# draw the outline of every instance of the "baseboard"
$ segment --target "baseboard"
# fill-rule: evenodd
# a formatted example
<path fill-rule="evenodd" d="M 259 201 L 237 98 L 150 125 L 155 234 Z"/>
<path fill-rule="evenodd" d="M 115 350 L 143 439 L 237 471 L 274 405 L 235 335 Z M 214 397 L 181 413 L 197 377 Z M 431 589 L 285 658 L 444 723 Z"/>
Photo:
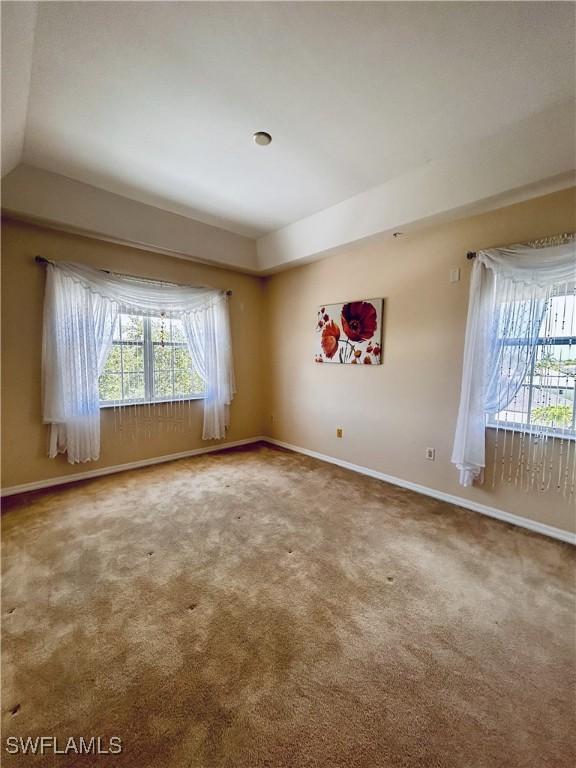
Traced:
<path fill-rule="evenodd" d="M 43 480 L 8 487 L 1 489 L 0 494 L 3 497 L 60 485 L 101 476 L 134 469 L 184 458 L 242 446 L 266 440 L 262 435 L 251 438 L 199 448 L 172 454 L 155 457 L 113 466 L 105 467 L 74 474 L 55 477 Z"/>
<path fill-rule="evenodd" d="M 359 465 L 308 449 L 268 437 L 263 437 L 265 442 L 321 460 L 419 493 L 428 496 L 447 502 L 532 531 L 576 546 L 576 534 L 523 517 L 512 514 L 496 508 L 396 477 Z"/>

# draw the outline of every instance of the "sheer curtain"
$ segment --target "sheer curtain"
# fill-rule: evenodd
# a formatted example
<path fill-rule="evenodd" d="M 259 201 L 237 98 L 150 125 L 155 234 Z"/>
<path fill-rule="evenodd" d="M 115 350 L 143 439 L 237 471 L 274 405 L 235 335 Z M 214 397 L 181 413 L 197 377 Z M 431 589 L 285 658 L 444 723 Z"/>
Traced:
<path fill-rule="evenodd" d="M 59 453 L 67 452 L 70 463 L 99 459 L 100 450 L 100 423 L 98 377 L 106 360 L 118 311 L 117 306 L 99 294 L 86 290 L 82 284 L 67 277 L 64 271 L 48 264 L 44 311 L 43 356 L 43 421 L 50 425 L 49 457 L 53 458 Z"/>
<path fill-rule="evenodd" d="M 206 385 L 204 405 L 203 439 L 216 439 L 224 436 L 226 430 L 229 426 L 229 407 L 235 391 L 234 371 L 231 362 L 232 346 L 227 299 L 225 295 L 211 307 L 210 311 L 191 313 L 185 313 L 182 317 L 184 331 L 193 363 Z"/>
<path fill-rule="evenodd" d="M 466 332 L 460 400 L 452 459 L 460 474 L 460 483 L 465 486 L 482 481 L 485 465 L 485 432 L 487 415 L 497 413 L 506 408 L 516 396 L 532 366 L 545 311 L 551 297 L 558 288 L 573 286 L 576 275 L 576 241 L 571 241 L 548 247 L 521 245 L 478 252 L 473 267 Z"/>
<path fill-rule="evenodd" d="M 181 319 L 192 361 L 205 384 L 203 440 L 223 438 L 229 425 L 229 407 L 235 391 L 227 295 L 225 291 L 176 285 L 111 274 L 72 263 L 47 263 L 47 278 L 44 311 L 43 350 L 43 422 L 50 425 L 49 457 L 66 452 L 69 463 L 84 462 L 98 459 L 100 454 L 100 404 L 98 380 L 109 352 L 115 323 L 119 312 Z"/>

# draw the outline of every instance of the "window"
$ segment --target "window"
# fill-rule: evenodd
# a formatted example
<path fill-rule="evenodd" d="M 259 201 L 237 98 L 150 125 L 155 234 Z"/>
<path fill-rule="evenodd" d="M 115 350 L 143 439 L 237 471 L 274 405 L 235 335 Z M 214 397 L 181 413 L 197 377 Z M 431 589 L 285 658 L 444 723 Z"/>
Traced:
<path fill-rule="evenodd" d="M 576 436 L 575 421 L 576 345 L 576 293 L 557 292 L 548 302 L 531 368 L 515 397 L 503 411 L 490 416 L 489 425 L 569 436 Z"/>
<path fill-rule="evenodd" d="M 201 397 L 204 391 L 204 384 L 198 373 L 194 371 L 180 320 L 157 317 L 145 317 L 120 313 L 115 326 L 112 346 L 99 382 L 101 407 L 109 405 L 163 402 Z"/>

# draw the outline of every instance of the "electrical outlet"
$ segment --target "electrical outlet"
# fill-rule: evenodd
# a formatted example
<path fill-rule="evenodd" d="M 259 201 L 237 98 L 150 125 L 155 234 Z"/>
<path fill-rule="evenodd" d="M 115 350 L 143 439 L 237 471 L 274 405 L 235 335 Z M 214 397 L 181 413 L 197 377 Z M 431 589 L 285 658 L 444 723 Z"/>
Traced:
<path fill-rule="evenodd" d="M 433 461 L 435 460 L 435 448 L 430 447 L 426 447 L 426 459 Z"/>
<path fill-rule="evenodd" d="M 336 430 L 336 434 L 337 438 L 342 438 L 343 436 L 343 429 L 341 428 L 337 428 Z"/>

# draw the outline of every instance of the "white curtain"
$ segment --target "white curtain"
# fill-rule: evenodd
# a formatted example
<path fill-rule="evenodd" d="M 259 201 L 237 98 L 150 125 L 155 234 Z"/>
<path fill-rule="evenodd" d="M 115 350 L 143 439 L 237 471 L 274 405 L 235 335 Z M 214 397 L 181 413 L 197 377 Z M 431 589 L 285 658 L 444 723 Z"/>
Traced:
<path fill-rule="evenodd" d="M 226 291 L 182 286 L 111 274 L 76 264 L 60 262 L 48 265 L 44 312 L 43 347 L 43 421 L 50 426 L 49 457 L 65 452 L 70 463 L 98 460 L 100 453 L 100 407 L 98 379 L 107 358 L 118 313 L 123 312 L 182 319 L 191 358 L 205 384 L 203 440 L 223 438 L 229 425 L 229 406 L 235 393 L 230 329 Z"/>
<path fill-rule="evenodd" d="M 194 366 L 205 383 L 203 435 L 203 439 L 217 439 L 224 436 L 226 430 L 229 426 L 229 407 L 235 391 L 235 383 L 233 366 L 231 362 L 232 348 L 227 297 L 226 293 L 212 306 L 210 311 L 191 313 L 185 313 L 182 318 L 185 335 Z M 229 350 L 224 355 L 222 350 Z"/>
<path fill-rule="evenodd" d="M 67 452 L 70 463 L 98 459 L 100 450 L 100 423 L 98 377 L 106 360 L 117 314 L 117 307 L 102 296 L 85 289 L 83 285 L 67 277 L 65 272 L 48 264 L 44 311 L 43 356 L 43 411 L 44 423 L 50 424 L 49 456 L 54 457 L 59 453 Z"/>
<path fill-rule="evenodd" d="M 526 244 L 478 252 L 472 271 L 460 400 L 452 459 L 460 473 L 460 484 L 470 486 L 474 481 L 482 482 L 485 465 L 485 432 L 487 415 L 501 411 L 512 401 L 526 377 L 532 363 L 547 303 L 557 286 L 573 284 L 576 277 L 576 243 L 572 241 L 550 247 L 534 247 Z"/>

